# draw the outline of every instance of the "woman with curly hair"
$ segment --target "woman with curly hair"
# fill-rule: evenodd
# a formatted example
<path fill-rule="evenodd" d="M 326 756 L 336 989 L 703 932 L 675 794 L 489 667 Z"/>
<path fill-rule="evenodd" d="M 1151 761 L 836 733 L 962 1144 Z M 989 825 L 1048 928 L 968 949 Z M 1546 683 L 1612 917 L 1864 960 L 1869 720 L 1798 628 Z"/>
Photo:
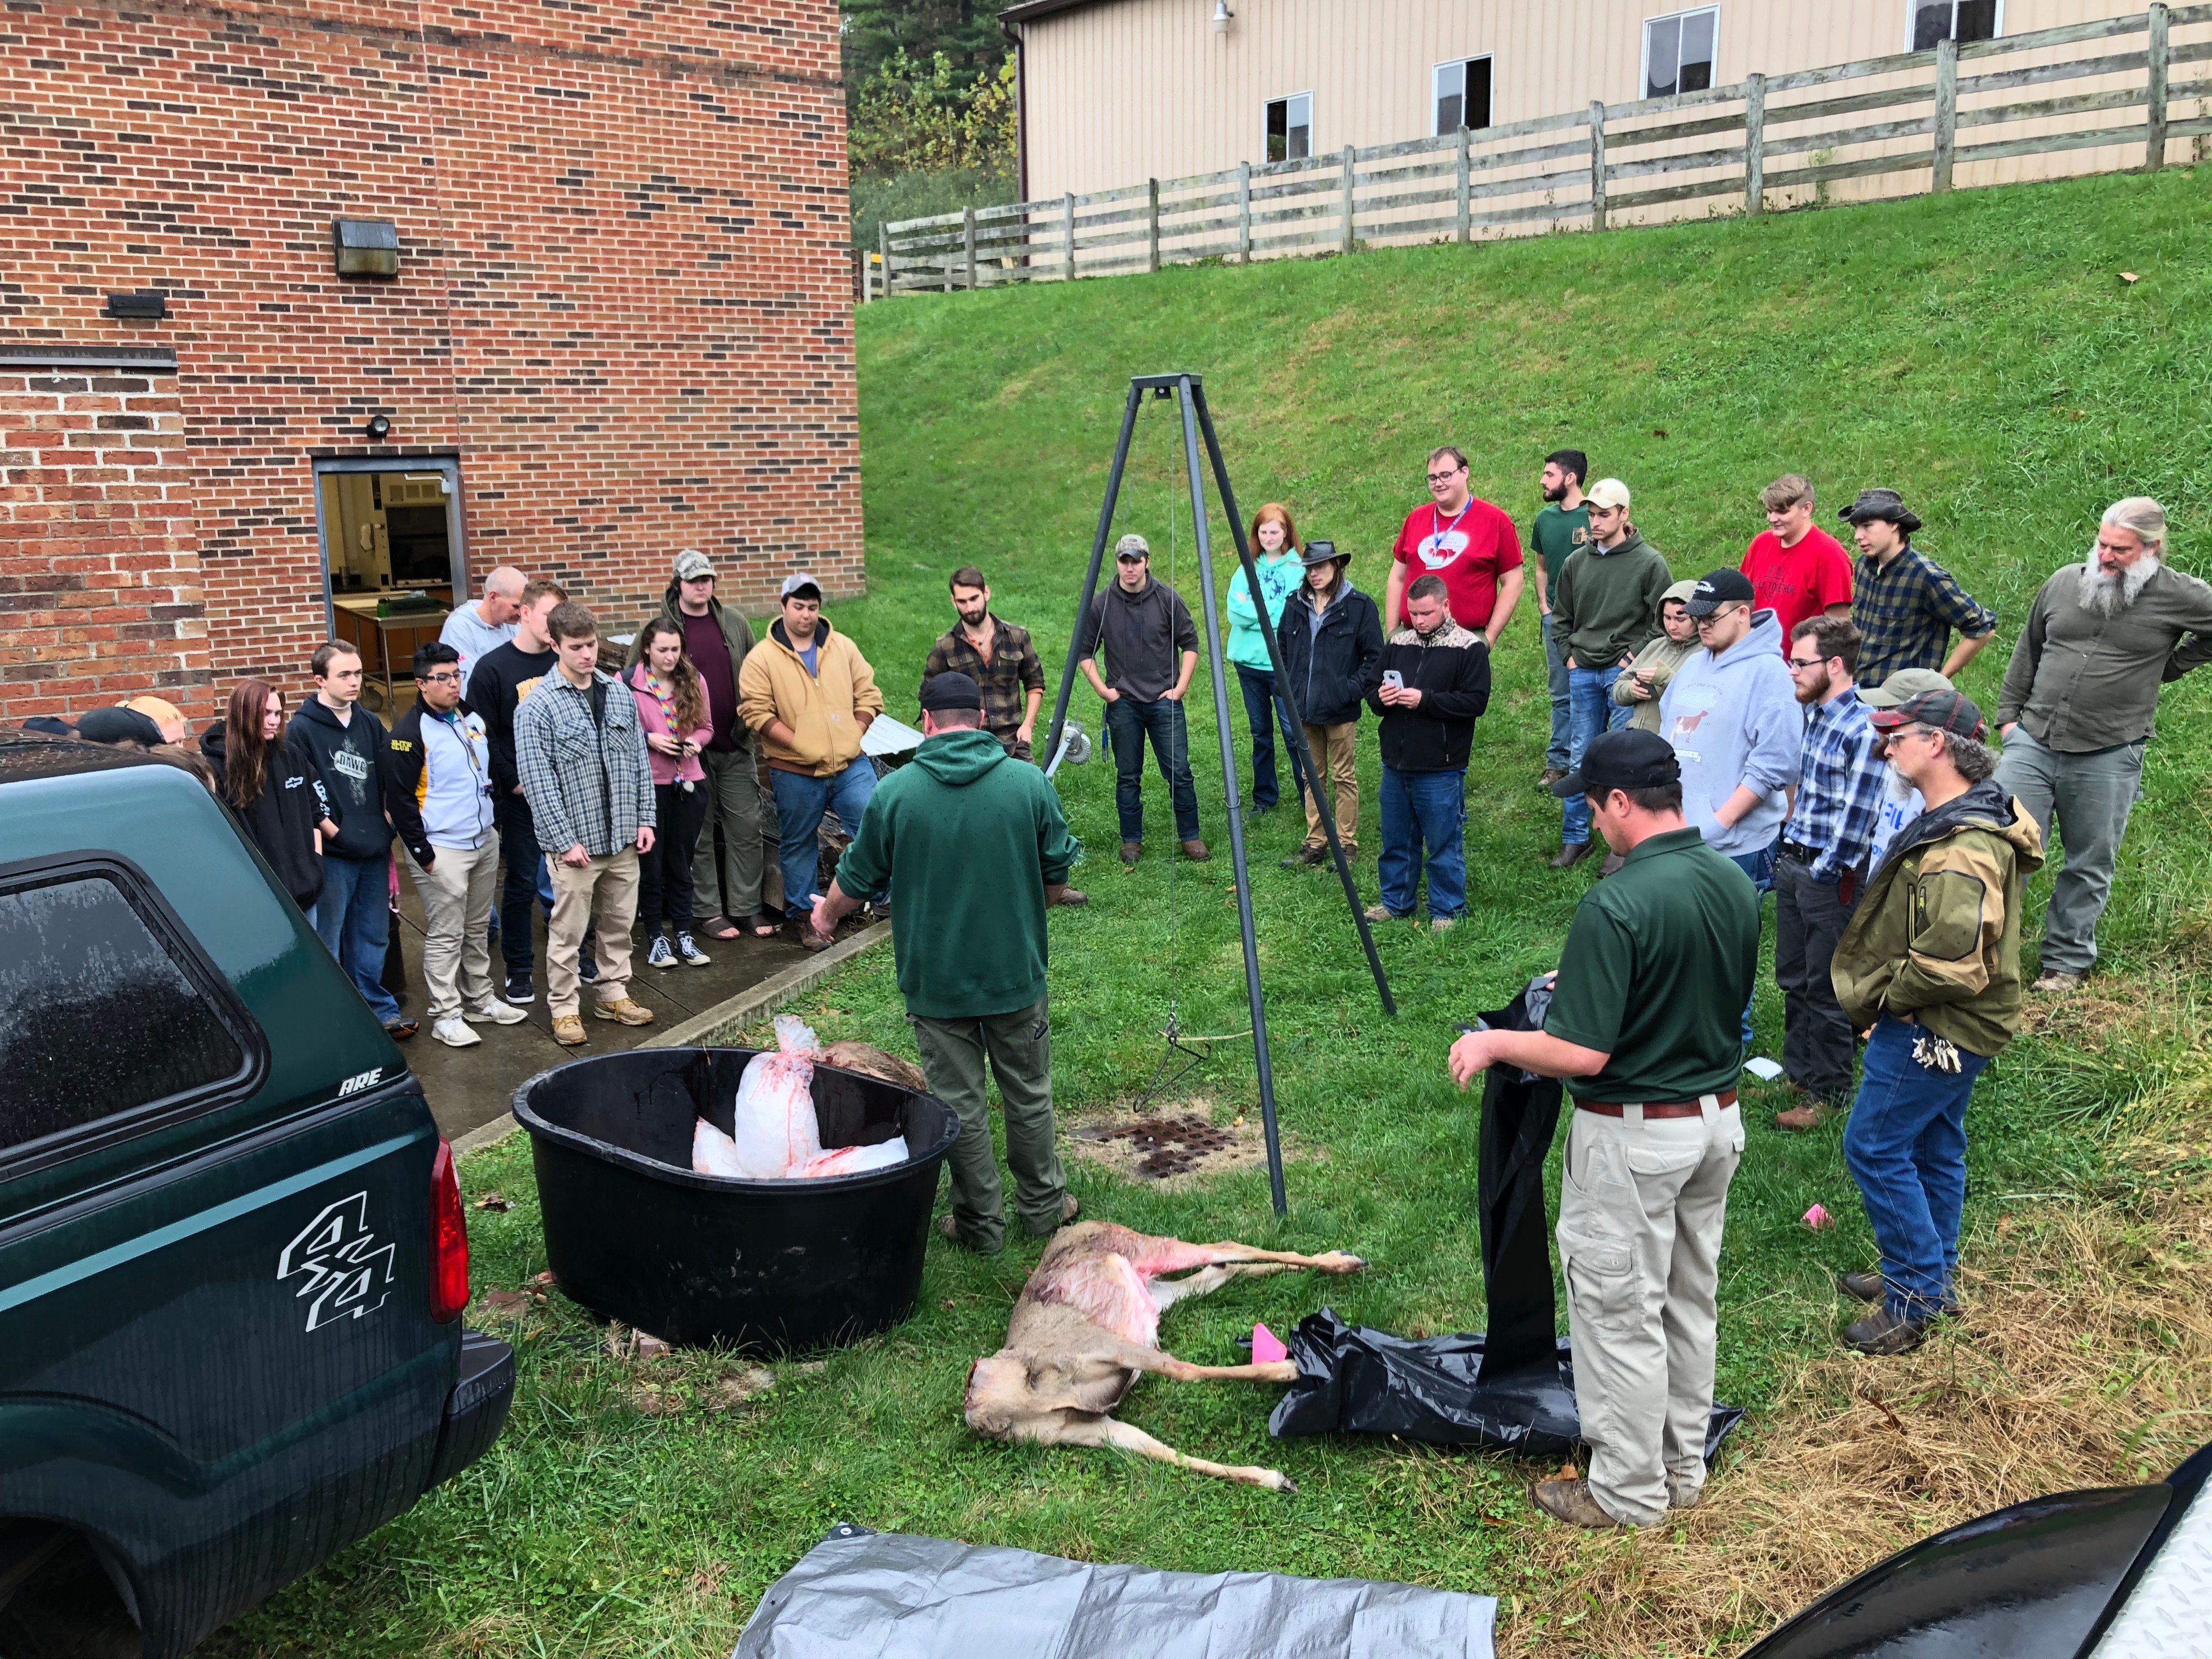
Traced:
<path fill-rule="evenodd" d="M 692 860 L 708 805 L 700 753 L 714 735 L 704 685 L 685 652 L 683 631 L 663 616 L 643 625 L 638 644 L 641 659 L 621 677 L 635 700 L 644 730 L 656 795 L 657 832 L 653 847 L 641 857 L 638 918 L 651 936 L 647 964 L 658 969 L 708 966 L 710 959 L 694 941 Z"/>

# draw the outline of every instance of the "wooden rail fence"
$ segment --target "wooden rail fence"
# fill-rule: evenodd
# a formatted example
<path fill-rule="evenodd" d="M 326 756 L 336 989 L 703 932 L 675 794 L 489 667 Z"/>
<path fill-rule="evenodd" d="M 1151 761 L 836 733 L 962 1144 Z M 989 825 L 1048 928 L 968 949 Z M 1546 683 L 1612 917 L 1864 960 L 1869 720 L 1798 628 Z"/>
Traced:
<path fill-rule="evenodd" d="M 2212 60 L 2212 3 L 2155 4 L 2142 14 L 1771 76 L 1699 92 L 1607 106 L 1492 127 L 1327 155 L 882 225 L 877 257 L 860 261 L 863 298 L 1130 272 L 1205 260 L 1237 261 L 1393 244 L 1486 238 L 1661 221 L 1698 203 L 1751 213 L 1826 199 L 1832 185 L 1864 179 L 1854 195 L 1898 196 L 1951 190 L 1960 168 L 2060 151 L 2110 151 L 2082 158 L 2084 172 L 2164 167 L 2173 144 L 2212 137 L 2212 74 L 2176 75 Z M 2060 95 L 2007 101 L 2023 88 L 2085 82 Z M 2076 57 L 2065 50 L 2107 40 L 2125 47 Z"/>

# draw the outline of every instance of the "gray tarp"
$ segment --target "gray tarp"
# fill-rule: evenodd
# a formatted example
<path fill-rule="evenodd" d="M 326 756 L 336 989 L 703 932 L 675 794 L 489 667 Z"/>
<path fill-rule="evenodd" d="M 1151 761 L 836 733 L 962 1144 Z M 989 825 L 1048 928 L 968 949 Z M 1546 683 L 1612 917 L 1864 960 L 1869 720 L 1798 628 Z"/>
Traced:
<path fill-rule="evenodd" d="M 1360 1579 L 1315 1580 L 1261 1573 L 1192 1574 L 1081 1563 L 1019 1550 L 839 1527 L 769 1589 L 737 1644 L 732 1659 L 847 1659 L 862 1654 L 890 1659 L 1492 1659 L 1493 1598 Z"/>

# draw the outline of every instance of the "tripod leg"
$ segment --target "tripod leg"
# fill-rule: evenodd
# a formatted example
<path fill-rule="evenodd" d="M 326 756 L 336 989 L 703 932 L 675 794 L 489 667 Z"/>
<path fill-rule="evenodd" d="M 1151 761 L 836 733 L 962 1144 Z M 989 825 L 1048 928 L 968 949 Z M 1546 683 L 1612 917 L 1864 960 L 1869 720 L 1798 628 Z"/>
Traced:
<path fill-rule="evenodd" d="M 1048 757 L 1056 756 L 1077 667 L 1085 656 L 1087 628 L 1132 442 L 1142 393 L 1133 381 L 1127 398 L 1061 679 L 1057 690 L 1052 720 L 1042 752 Z"/>

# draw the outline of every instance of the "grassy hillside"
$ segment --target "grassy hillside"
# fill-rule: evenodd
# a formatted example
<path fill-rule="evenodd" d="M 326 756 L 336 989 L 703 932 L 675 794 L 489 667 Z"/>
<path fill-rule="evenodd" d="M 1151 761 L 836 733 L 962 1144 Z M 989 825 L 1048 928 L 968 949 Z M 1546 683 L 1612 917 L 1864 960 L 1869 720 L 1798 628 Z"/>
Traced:
<path fill-rule="evenodd" d="M 1143 1383 L 1125 1415 L 1190 1453 L 1286 1468 L 1304 1491 L 1287 1501 L 1097 1455 L 979 1443 L 957 1415 L 966 1360 L 997 1346 L 1033 1248 L 981 1262 L 933 1241 L 917 1317 L 732 1411 L 725 1358 L 612 1358 L 557 1295 L 516 1327 L 523 1380 L 513 1425 L 484 1465 L 219 1639 L 222 1654 L 725 1653 L 761 1591 L 836 1520 L 1171 1567 L 1368 1574 L 1499 1595 L 1505 1652 L 1620 1654 L 1731 1652 L 1820 1587 L 1929 1528 L 2048 1488 L 2154 1476 L 2197 1442 L 2212 1401 L 2212 1231 L 2200 1113 L 2212 1092 L 2197 1009 L 2212 984 L 2212 878 L 2203 854 L 2212 675 L 2168 689 L 2092 994 L 2051 1008 L 1980 1085 L 1972 1116 L 1969 1317 L 1909 1361 L 1839 1361 L 1830 1273 L 1873 1256 L 1834 1131 L 1784 1138 L 1753 1092 L 1722 1287 L 1721 1389 L 1754 1413 L 1699 1512 L 1642 1536 L 1585 1541 L 1532 1520 L 1517 1488 L 1540 1469 L 1388 1443 L 1268 1441 L 1269 1390 Z M 1784 470 L 1814 477 L 1826 514 L 1866 483 L 1899 487 L 1928 521 L 1921 542 L 2001 613 L 2001 638 L 1967 677 L 1988 705 L 2032 591 L 2052 566 L 2081 556 L 2106 502 L 2142 490 L 2175 509 L 2180 565 L 2208 574 L 2202 505 L 2212 491 L 2212 179 L 2200 173 L 2042 186 L 1768 219 L 898 301 L 860 314 L 869 598 L 833 606 L 906 715 L 953 565 L 981 563 L 1004 616 L 1033 627 L 1055 680 L 1128 374 L 1185 368 L 1205 374 L 1244 510 L 1273 498 L 1355 555 L 1354 579 L 1379 590 L 1389 544 L 1435 442 L 1467 447 L 1480 491 L 1527 521 L 1541 454 L 1571 443 L 1634 489 L 1638 525 L 1685 575 L 1735 561 L 1759 520 L 1757 490 Z M 1531 605 L 1505 639 L 1470 779 L 1470 921 L 1447 937 L 1383 931 L 1401 1018 L 1382 1018 L 1333 885 L 1274 867 L 1298 833 L 1283 811 L 1254 827 L 1254 884 L 1283 1114 L 1295 1145 L 1290 1221 L 1274 1224 L 1256 1170 L 1170 1194 L 1070 1164 L 1088 1212 L 1182 1237 L 1353 1249 L 1376 1264 L 1360 1280 L 1257 1280 L 1171 1313 L 1163 1339 L 1185 1358 L 1223 1362 L 1255 1317 L 1283 1328 L 1326 1299 L 1353 1319 L 1405 1331 L 1478 1323 L 1473 1108 L 1442 1071 L 1452 1025 L 1551 963 L 1589 871 L 1548 872 L 1558 808 L 1534 791 L 1548 718 Z M 1060 776 L 1092 905 L 1054 916 L 1055 1078 L 1063 1114 L 1078 1121 L 1125 1103 L 1152 1075 L 1171 995 L 1185 1030 L 1218 1036 L 1246 1025 L 1228 864 L 1170 866 L 1160 788 L 1149 785 L 1152 852 L 1133 874 L 1115 863 L 1111 772 L 1103 757 Z M 473 1210 L 478 1291 L 511 1290 L 544 1266 L 526 1152 L 513 1143 L 471 1160 L 465 1178 L 515 1200 L 510 1212 Z M 1193 592 L 1189 525 L 1170 528 L 1174 441 L 1164 409 L 1148 412 L 1121 517 Z M 802 1005 L 821 1030 L 908 1050 L 887 957 L 878 952 Z M 1229 1042 L 1177 1093 L 1223 1121 L 1253 1106 L 1249 1048 Z M 1219 770 L 1202 673 L 1192 727 L 1206 833 L 1223 842 Z M 1374 896 L 1374 758 L 1370 727 L 1362 884 Z M 1759 1001 L 1761 1048 L 1779 1042 L 1778 998 Z M 1797 1218 L 1817 1199 L 1839 1224 L 1815 1235 Z"/>

